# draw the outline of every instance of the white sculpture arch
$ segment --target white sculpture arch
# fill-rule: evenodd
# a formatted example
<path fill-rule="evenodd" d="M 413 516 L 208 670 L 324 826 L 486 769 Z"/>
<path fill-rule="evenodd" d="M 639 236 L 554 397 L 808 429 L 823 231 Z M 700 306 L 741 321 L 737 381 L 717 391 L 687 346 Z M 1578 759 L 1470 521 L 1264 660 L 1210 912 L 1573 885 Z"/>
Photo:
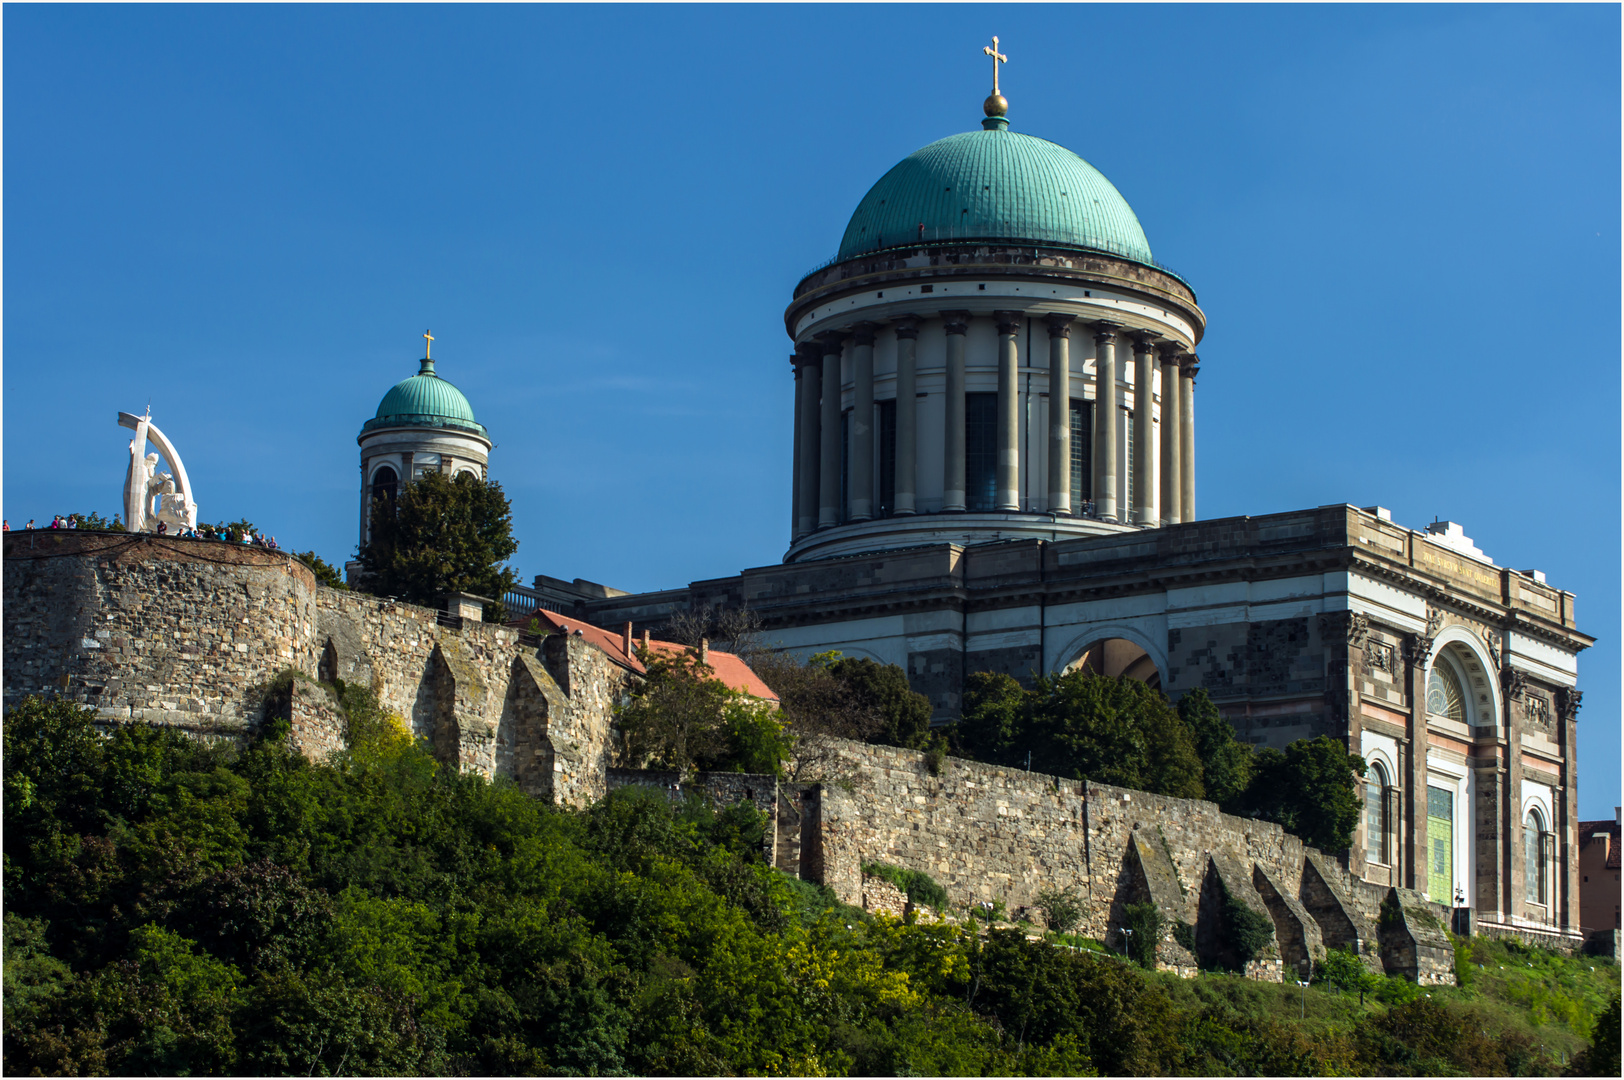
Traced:
<path fill-rule="evenodd" d="M 154 532 L 159 521 L 195 530 L 197 522 L 197 505 L 183 462 L 168 439 L 150 419 L 150 414 L 140 416 L 120 411 L 118 418 L 119 425 L 135 431 L 136 437 L 130 442 L 130 462 L 127 470 L 124 495 L 125 527 L 132 532 Z M 157 446 L 163 458 L 173 470 L 173 474 L 155 474 L 157 455 L 145 454 L 148 439 Z M 154 514 L 151 501 L 155 495 L 160 497 L 159 510 Z"/>

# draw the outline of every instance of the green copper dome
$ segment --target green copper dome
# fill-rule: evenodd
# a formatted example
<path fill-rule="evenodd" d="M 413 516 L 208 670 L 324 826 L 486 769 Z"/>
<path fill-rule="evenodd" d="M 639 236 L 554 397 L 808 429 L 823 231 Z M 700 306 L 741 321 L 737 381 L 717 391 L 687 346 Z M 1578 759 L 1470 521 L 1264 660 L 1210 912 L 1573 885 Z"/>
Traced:
<path fill-rule="evenodd" d="M 915 152 L 887 172 L 868 192 L 852 216 L 839 249 L 839 261 L 881 248 L 942 241 L 985 239 L 1025 241 L 1094 250 L 1155 266 L 1144 231 L 1124 198 L 1099 171 L 1072 152 L 1052 142 L 1010 131 L 1001 116 L 984 121 L 984 129 L 946 137 Z"/>
<path fill-rule="evenodd" d="M 488 433 L 476 420 L 467 398 L 452 384 L 435 374 L 433 360 L 423 359 L 419 373 L 396 384 L 382 399 L 374 418 L 364 424 L 362 432 L 398 427 L 425 427 L 457 429 L 473 433 L 488 440 Z"/>

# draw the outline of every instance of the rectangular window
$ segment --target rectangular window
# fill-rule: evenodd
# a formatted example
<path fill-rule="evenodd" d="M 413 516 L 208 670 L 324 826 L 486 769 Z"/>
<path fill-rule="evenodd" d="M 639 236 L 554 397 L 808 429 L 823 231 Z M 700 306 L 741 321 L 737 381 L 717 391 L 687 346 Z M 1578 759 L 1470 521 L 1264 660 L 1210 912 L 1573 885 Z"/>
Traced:
<path fill-rule="evenodd" d="M 1125 505 L 1118 510 L 1121 515 L 1120 520 L 1126 521 L 1131 520 L 1130 515 L 1137 505 L 1135 501 L 1136 492 L 1134 481 L 1134 460 L 1135 456 L 1134 435 L 1135 414 L 1131 411 L 1124 412 L 1123 431 L 1125 442 L 1121 459 L 1125 462 L 1125 473 L 1123 487 L 1125 494 Z"/>
<path fill-rule="evenodd" d="M 1385 795 L 1381 783 L 1369 780 L 1365 786 L 1366 806 L 1367 860 L 1387 866 Z"/>
<path fill-rule="evenodd" d="M 1431 901 L 1451 906 L 1454 900 L 1453 853 L 1453 812 L 1454 792 L 1429 785 L 1427 789 L 1427 827 L 1431 858 L 1429 862 L 1428 891 Z"/>
<path fill-rule="evenodd" d="M 1085 399 L 1072 398 L 1070 402 L 1069 416 L 1070 428 L 1070 484 L 1072 509 L 1074 514 L 1082 514 L 1084 502 L 1091 498 L 1091 454 L 1093 403 Z"/>
<path fill-rule="evenodd" d="M 997 460 L 997 393 L 966 393 L 965 409 L 966 501 L 968 511 L 991 511 L 996 508 Z"/>
<path fill-rule="evenodd" d="M 890 516 L 895 512 L 896 490 L 896 460 L 897 442 L 896 419 L 896 400 L 878 401 L 880 446 L 878 457 L 880 470 L 878 488 L 879 497 L 878 516 Z"/>

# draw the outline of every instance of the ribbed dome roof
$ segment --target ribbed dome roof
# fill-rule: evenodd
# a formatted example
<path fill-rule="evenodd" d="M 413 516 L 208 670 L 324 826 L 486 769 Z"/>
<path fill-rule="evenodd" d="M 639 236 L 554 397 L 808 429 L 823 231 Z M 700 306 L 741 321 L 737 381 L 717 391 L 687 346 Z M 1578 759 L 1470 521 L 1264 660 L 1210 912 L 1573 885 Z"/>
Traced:
<path fill-rule="evenodd" d="M 1137 217 L 1116 188 L 1094 167 L 1059 144 L 1008 130 L 1001 119 L 994 119 L 984 129 L 951 136 L 928 145 L 899 162 L 870 189 L 851 218 L 838 252 L 841 260 L 875 249 L 925 242 L 964 239 L 1018 240 L 1092 249 L 1154 266 L 1149 244 Z"/>
<path fill-rule="evenodd" d="M 426 359 L 421 362 L 420 373 L 398 383 L 384 396 L 373 419 L 366 422 L 363 432 L 392 427 L 422 427 L 455 428 L 471 431 L 483 437 L 488 437 L 485 429 L 476 420 L 471 406 L 466 397 L 452 384 L 435 374 L 433 361 Z"/>

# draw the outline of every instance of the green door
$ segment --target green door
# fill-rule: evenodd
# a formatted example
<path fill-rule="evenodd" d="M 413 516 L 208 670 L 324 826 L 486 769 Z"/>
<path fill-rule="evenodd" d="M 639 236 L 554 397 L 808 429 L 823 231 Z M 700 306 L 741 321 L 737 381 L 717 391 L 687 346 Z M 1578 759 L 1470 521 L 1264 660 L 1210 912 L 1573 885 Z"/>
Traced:
<path fill-rule="evenodd" d="M 1430 850 L 1428 882 L 1428 892 L 1433 902 L 1454 905 L 1453 854 L 1453 791 L 1429 786 L 1428 791 L 1427 837 Z"/>

